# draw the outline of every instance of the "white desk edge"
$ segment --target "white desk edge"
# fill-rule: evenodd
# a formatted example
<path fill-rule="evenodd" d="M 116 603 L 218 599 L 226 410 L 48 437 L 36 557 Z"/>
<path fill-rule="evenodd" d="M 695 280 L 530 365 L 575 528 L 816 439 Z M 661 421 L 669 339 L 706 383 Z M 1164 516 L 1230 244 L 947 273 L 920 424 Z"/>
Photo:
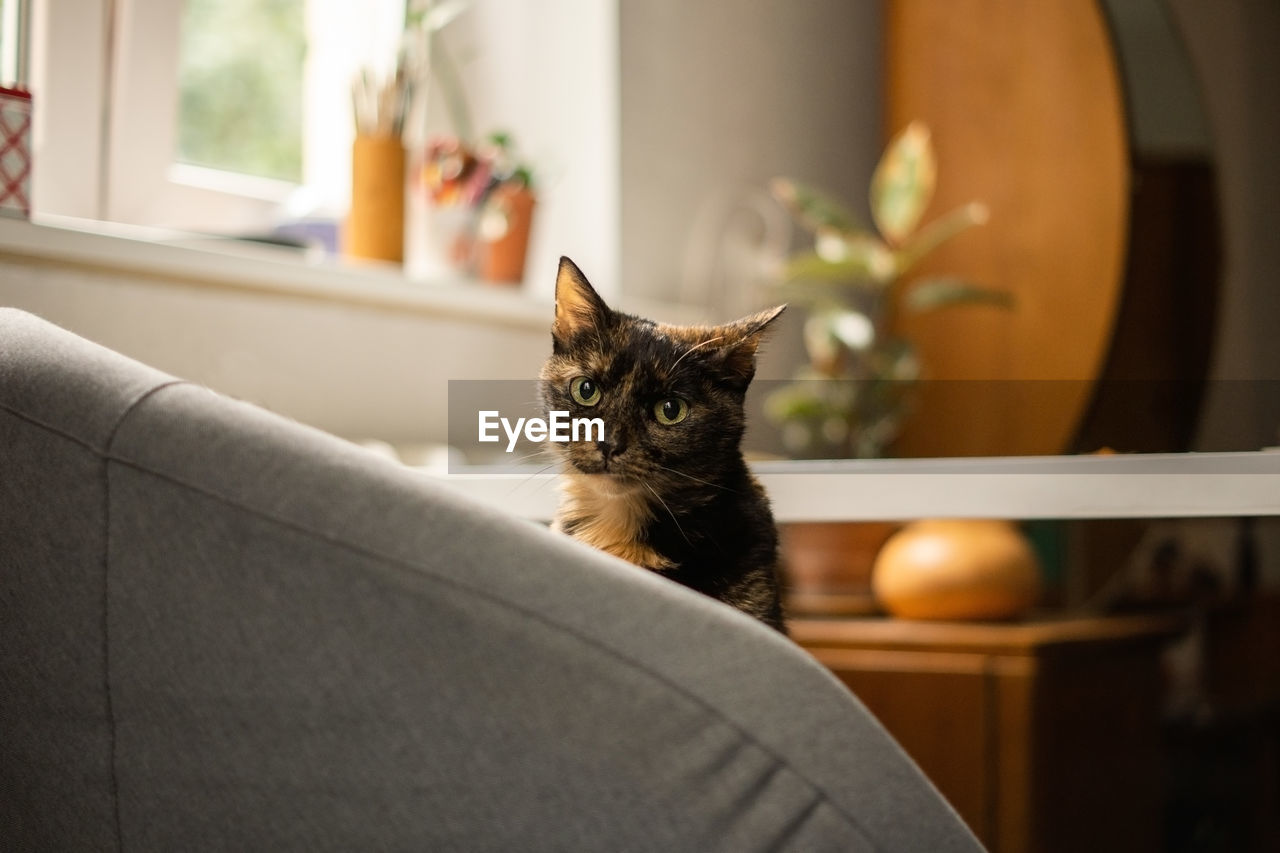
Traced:
<path fill-rule="evenodd" d="M 902 520 L 935 517 L 1025 519 L 1141 518 L 1280 516 L 1280 451 L 1266 450 L 1257 452 L 886 460 L 834 460 L 754 463 L 752 468 L 769 494 L 777 521 Z M 474 468 L 439 476 L 448 486 L 511 513 L 536 520 L 549 520 L 557 502 L 557 475 L 532 469 Z"/>

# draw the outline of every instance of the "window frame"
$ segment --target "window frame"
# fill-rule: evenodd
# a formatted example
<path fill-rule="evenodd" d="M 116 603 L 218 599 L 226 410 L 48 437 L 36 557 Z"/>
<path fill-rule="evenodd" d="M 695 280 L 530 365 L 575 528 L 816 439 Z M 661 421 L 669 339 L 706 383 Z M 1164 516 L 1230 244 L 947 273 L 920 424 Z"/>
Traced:
<path fill-rule="evenodd" d="M 123 0 L 115 6 L 109 117 L 107 125 L 103 218 L 113 221 L 200 231 L 255 231 L 271 227 L 297 187 L 291 183 L 175 162 L 178 77 L 183 3 L 172 0 Z"/>
<path fill-rule="evenodd" d="M 236 232 L 269 230 L 291 203 L 298 199 L 307 207 L 333 215 L 346 209 L 350 192 L 350 153 L 354 130 L 349 100 L 345 95 L 358 68 L 376 57 L 394 58 L 404 21 L 404 0 L 380 0 L 380 5 L 332 0 L 306 0 L 304 10 L 308 49 L 303 71 L 303 171 L 301 184 L 176 162 L 179 57 L 183 7 L 181 0 L 119 0 L 115 7 L 110 103 L 107 143 L 104 218 L 114 221 L 201 231 Z"/>

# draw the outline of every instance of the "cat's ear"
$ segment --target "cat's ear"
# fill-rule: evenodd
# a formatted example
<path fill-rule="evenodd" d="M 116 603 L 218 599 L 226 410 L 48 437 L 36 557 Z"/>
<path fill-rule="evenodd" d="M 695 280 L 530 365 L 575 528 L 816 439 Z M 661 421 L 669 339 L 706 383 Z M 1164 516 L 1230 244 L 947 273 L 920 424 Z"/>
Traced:
<path fill-rule="evenodd" d="M 754 377 L 756 352 L 766 331 L 787 308 L 785 304 L 749 316 L 717 328 L 717 333 L 723 335 L 723 343 L 718 344 L 716 348 L 721 355 L 721 366 L 730 379 L 742 383 L 744 387 Z"/>
<path fill-rule="evenodd" d="M 555 316 L 552 329 L 553 339 L 557 346 L 567 345 L 570 339 L 580 332 L 603 329 L 607 324 L 610 310 L 579 269 L 568 257 L 561 257 L 555 288 Z"/>

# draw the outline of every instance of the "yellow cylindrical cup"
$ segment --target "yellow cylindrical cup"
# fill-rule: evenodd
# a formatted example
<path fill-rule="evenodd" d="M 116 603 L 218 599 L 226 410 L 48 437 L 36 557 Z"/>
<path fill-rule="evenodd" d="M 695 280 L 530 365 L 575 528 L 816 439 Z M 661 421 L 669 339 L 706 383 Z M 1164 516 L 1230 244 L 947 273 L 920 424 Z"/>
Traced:
<path fill-rule="evenodd" d="M 405 150 L 399 137 L 358 135 L 353 142 L 351 207 L 344 231 L 343 249 L 346 256 L 402 262 L 404 252 Z"/>

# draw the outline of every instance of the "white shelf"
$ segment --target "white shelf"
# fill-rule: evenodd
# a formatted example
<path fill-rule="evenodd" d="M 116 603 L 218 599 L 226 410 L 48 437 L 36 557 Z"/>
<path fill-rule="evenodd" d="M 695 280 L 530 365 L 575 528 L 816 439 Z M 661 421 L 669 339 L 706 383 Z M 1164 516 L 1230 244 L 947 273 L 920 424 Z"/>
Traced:
<path fill-rule="evenodd" d="M 777 521 L 900 520 L 935 517 L 1049 519 L 1280 516 L 1280 451 L 1194 454 L 783 462 L 757 463 L 752 466 L 770 496 Z M 476 469 L 441 476 L 442 481 L 478 500 L 523 517 L 546 521 L 553 515 L 557 500 L 557 477 L 536 468 Z"/>

